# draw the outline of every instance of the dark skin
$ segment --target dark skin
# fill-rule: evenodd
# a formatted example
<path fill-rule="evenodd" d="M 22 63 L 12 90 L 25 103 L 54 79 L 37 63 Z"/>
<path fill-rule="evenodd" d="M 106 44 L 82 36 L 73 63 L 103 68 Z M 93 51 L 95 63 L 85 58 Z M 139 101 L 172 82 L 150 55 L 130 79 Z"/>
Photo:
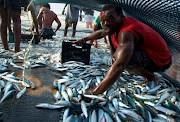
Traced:
<path fill-rule="evenodd" d="M 93 27 L 93 32 L 97 31 L 98 30 L 98 26 L 94 24 Z M 97 41 L 97 40 L 94 40 L 94 47 L 97 48 L 97 44 L 98 46 Z M 107 40 L 105 36 L 104 38 L 104 43 L 108 44 L 107 43 Z M 90 43 L 93 43 L 93 41 L 90 41 Z"/>
<path fill-rule="evenodd" d="M 48 29 L 52 29 L 52 25 L 55 20 L 58 25 L 54 32 L 54 35 L 56 35 L 57 30 L 61 27 L 61 23 L 56 14 L 48 8 L 44 7 L 40 7 L 42 8 L 40 10 L 37 19 L 38 17 L 39 26 L 40 24 L 40 29 L 42 29 L 42 27 Z"/>
<path fill-rule="evenodd" d="M 67 33 L 70 23 L 74 24 L 73 25 L 72 37 L 75 37 L 76 30 L 77 22 L 72 22 L 72 20 L 68 20 L 65 25 L 64 36 L 65 38 L 67 34 Z M 62 15 L 64 15 L 65 9 L 66 8 L 68 4 L 66 4 L 62 12 Z M 83 11 L 80 11 L 80 21 L 82 21 L 82 19 L 81 12 Z"/>
<path fill-rule="evenodd" d="M 14 11 L 10 9 L 7 9 L 9 10 L 2 8 L 4 7 L 0 7 L 0 16 L 1 20 L 0 29 L 1 30 L 0 33 L 3 44 L 5 50 L 9 50 L 8 42 L 7 40 L 7 36 L 8 20 L 8 13 L 11 18 L 12 18 L 13 22 L 14 40 L 15 44 L 15 52 L 20 52 L 21 50 L 20 51 L 20 46 L 21 30 L 21 21 L 20 17 L 21 13 L 19 12 Z"/>
<path fill-rule="evenodd" d="M 134 51 L 134 47 L 135 37 L 130 31 L 125 31 L 118 35 L 117 36 L 119 43 L 117 48 L 115 52 L 110 51 L 112 52 L 111 53 L 115 59 L 112 65 L 104 78 L 98 86 L 93 90 L 88 91 L 89 94 L 94 94 L 96 95 L 101 94 L 113 85 L 115 81 L 119 78 L 121 74 L 125 69 L 128 70 L 127 66 L 132 56 Z M 116 13 L 114 8 L 104 11 L 102 11 L 102 17 L 101 19 L 104 29 L 96 31 L 89 36 L 79 40 L 75 43 L 84 43 L 89 40 L 93 40 L 101 38 L 107 35 L 111 35 L 115 33 L 119 33 L 119 30 L 124 17 L 123 14 L 119 14 L 119 15 Z M 147 71 L 143 69 L 143 72 L 150 73 L 149 72 L 145 72 Z M 144 77 L 145 76 L 144 73 L 143 74 L 141 73 Z M 141 70 L 142 73 L 142 68 L 140 68 Z M 132 71 L 135 72 L 137 71 Z"/>

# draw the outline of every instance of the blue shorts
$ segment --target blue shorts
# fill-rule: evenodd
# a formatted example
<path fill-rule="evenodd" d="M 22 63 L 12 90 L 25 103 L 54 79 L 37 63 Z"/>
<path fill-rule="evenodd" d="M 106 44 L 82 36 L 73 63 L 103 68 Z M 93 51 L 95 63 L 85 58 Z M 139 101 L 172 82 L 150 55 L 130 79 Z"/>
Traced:
<path fill-rule="evenodd" d="M 131 66 L 136 67 L 142 67 L 151 72 L 157 72 L 161 71 L 163 72 L 170 67 L 171 63 L 169 63 L 169 64 L 162 67 L 157 67 L 155 64 L 149 57 L 144 50 L 135 50 L 132 57 L 131 58 L 128 64 L 128 67 L 133 67 Z"/>
<path fill-rule="evenodd" d="M 54 36 L 54 31 L 52 29 L 48 29 L 44 28 L 41 30 L 41 37 L 43 37 L 43 39 L 52 39 L 53 34 Z"/>

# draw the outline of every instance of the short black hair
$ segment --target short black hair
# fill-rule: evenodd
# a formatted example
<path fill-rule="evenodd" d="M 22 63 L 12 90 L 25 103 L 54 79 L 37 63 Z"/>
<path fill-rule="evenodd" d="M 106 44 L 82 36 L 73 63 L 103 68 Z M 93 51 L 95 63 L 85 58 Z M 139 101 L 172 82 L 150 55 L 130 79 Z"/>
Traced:
<path fill-rule="evenodd" d="M 50 9 L 50 5 L 48 3 L 46 4 L 42 4 L 42 6 Z"/>
<path fill-rule="evenodd" d="M 110 4 L 105 4 L 102 9 L 102 11 L 110 10 L 111 9 L 115 9 L 115 10 L 118 15 L 123 14 L 122 9 L 121 7 L 112 5 Z"/>

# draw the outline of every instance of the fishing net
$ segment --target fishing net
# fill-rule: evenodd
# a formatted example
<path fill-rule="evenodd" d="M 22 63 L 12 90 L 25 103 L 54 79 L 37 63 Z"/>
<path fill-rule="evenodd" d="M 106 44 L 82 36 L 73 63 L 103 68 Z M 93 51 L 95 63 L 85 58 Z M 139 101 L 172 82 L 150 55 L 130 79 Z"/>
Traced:
<path fill-rule="evenodd" d="M 166 41 L 168 46 L 177 62 L 180 62 L 179 56 L 180 52 L 180 0 L 35 0 L 35 4 L 52 3 L 65 3 L 79 5 L 86 7 L 88 7 L 95 10 L 99 10 L 100 11 L 103 5 L 106 4 L 111 4 L 116 5 L 122 7 L 125 12 L 129 15 L 139 20 L 140 21 L 145 23 L 150 26 L 154 29 L 161 34 Z M 178 30 L 179 32 L 179 39 L 178 36 Z"/>

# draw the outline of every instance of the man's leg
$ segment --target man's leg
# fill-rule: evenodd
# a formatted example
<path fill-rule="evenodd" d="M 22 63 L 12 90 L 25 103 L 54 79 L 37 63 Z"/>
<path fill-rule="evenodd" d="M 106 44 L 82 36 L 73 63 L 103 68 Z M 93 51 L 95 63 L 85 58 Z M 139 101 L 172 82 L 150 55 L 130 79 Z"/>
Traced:
<path fill-rule="evenodd" d="M 169 71 L 169 76 L 174 79 L 176 80 L 178 68 L 178 65 L 174 64 L 172 64 Z"/>
<path fill-rule="evenodd" d="M 0 7 L 0 15 L 1 19 L 0 28 L 0 33 L 3 45 L 5 50 L 9 50 L 7 38 L 7 34 L 8 20 L 8 14 L 7 10 L 2 7 Z"/>
<path fill-rule="evenodd" d="M 149 81 L 156 81 L 157 79 L 157 77 L 153 74 L 155 73 L 150 72 L 142 67 L 127 67 L 126 69 L 129 73 L 137 75 L 140 75 L 146 78 L 148 82 Z"/>
<path fill-rule="evenodd" d="M 126 66 L 126 70 L 130 73 L 143 76 L 145 79 L 146 77 L 146 82 L 151 81 L 156 81 L 158 80 L 158 76 L 152 72 L 164 71 L 163 70 L 163 69 L 156 66 L 154 63 L 149 57 L 144 50 L 135 50 L 132 57 L 131 58 L 129 62 L 127 68 Z"/>
<path fill-rule="evenodd" d="M 76 30 L 77 22 L 73 22 L 73 28 L 72 37 L 75 37 Z"/>
<path fill-rule="evenodd" d="M 104 38 L 104 43 L 108 44 L 107 43 L 107 40 L 105 36 Z"/>
<path fill-rule="evenodd" d="M 14 28 L 13 27 L 14 35 L 15 48 L 15 52 L 19 52 L 20 50 L 20 46 L 21 32 L 21 21 L 20 17 L 21 13 L 20 12 L 16 12 L 11 10 L 9 10 L 10 16 L 12 17 Z"/>
<path fill-rule="evenodd" d="M 11 18 L 8 13 L 8 26 L 9 34 L 13 34 L 13 32 L 11 26 Z"/>
<path fill-rule="evenodd" d="M 92 22 L 89 22 L 89 28 L 92 28 Z"/>
<path fill-rule="evenodd" d="M 94 46 L 96 49 L 98 45 L 97 40 L 94 40 Z"/>
<path fill-rule="evenodd" d="M 86 28 L 89 28 L 88 23 L 87 21 L 86 24 Z"/>
<path fill-rule="evenodd" d="M 68 36 L 67 35 L 67 32 L 69 25 L 70 24 L 66 22 L 64 33 L 64 37 Z"/>

